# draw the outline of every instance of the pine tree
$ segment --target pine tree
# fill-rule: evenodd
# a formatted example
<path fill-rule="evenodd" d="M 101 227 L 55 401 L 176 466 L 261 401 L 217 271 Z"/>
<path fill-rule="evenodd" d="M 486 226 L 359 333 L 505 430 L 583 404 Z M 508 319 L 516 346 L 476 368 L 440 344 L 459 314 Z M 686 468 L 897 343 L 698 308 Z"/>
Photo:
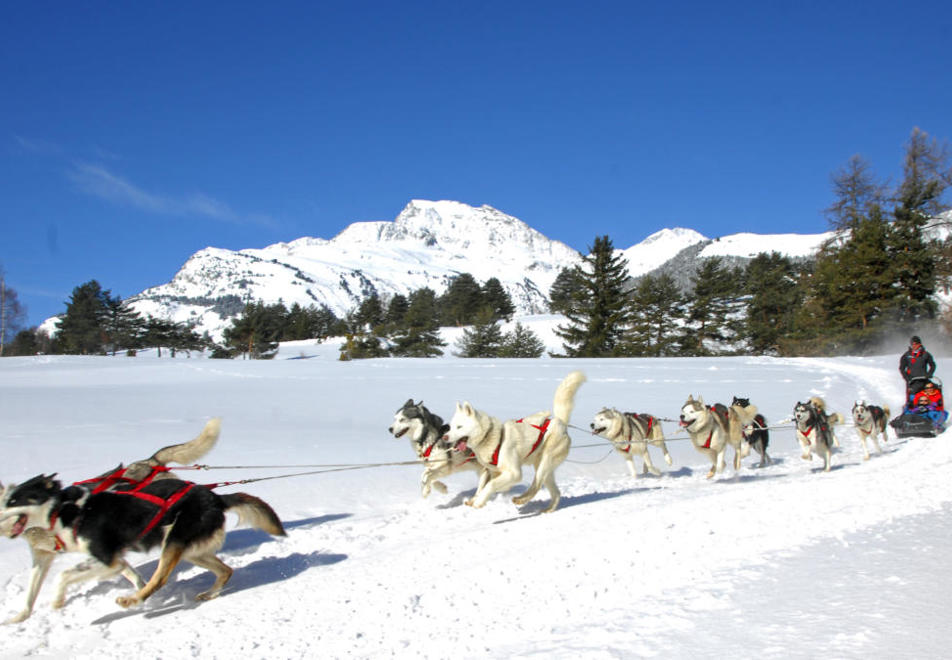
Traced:
<path fill-rule="evenodd" d="M 502 333 L 490 307 L 484 307 L 475 323 L 471 326 L 465 328 L 461 337 L 457 342 L 458 356 L 466 358 L 493 358 L 499 355 L 503 340 Z"/>
<path fill-rule="evenodd" d="M 664 272 L 657 276 L 647 275 L 642 277 L 633 293 L 631 302 L 633 313 L 632 327 L 625 340 L 625 354 L 633 356 L 647 356 L 656 357 L 677 355 L 681 353 L 680 338 L 682 332 L 681 327 L 684 320 L 684 298 L 672 275 Z"/>
<path fill-rule="evenodd" d="M 354 316 L 354 320 L 358 326 L 358 330 L 363 331 L 371 331 L 375 328 L 383 324 L 385 317 L 385 312 L 382 303 L 378 294 L 374 292 L 363 300 Z"/>
<path fill-rule="evenodd" d="M 145 322 L 140 315 L 118 296 L 114 297 L 106 295 L 104 300 L 105 308 L 103 326 L 106 348 L 114 355 L 119 348 L 131 349 L 140 347 L 141 338 L 146 329 Z"/>
<path fill-rule="evenodd" d="M 573 294 L 570 304 L 564 312 L 569 324 L 557 326 L 555 334 L 562 339 L 566 355 L 573 357 L 609 357 L 619 354 L 621 342 L 631 322 L 631 313 L 626 291 L 627 269 L 627 260 L 616 255 L 609 236 L 596 237 L 589 255 L 583 257 L 584 264 L 576 273 L 581 287 Z"/>
<path fill-rule="evenodd" d="M 7 354 L 5 346 L 19 331 L 26 316 L 26 309 L 19 303 L 16 291 L 7 286 L 2 268 L 0 268 L 0 356 Z"/>
<path fill-rule="evenodd" d="M 452 279 L 445 293 L 441 296 L 439 301 L 440 317 L 444 325 L 464 326 L 472 324 L 485 303 L 482 291 L 478 283 L 470 273 L 462 273 Z"/>
<path fill-rule="evenodd" d="M 545 353 L 545 343 L 533 332 L 518 321 L 512 331 L 504 334 L 498 356 L 504 358 L 539 358 Z"/>
<path fill-rule="evenodd" d="M 578 296 L 584 295 L 584 289 L 579 275 L 580 271 L 575 267 L 566 267 L 561 270 L 555 280 L 549 292 L 549 308 L 552 313 L 566 314 L 571 309 L 573 300 Z"/>
<path fill-rule="evenodd" d="M 932 296 L 935 292 L 936 260 L 938 246 L 930 244 L 922 231 L 929 221 L 947 208 L 940 199 L 952 178 L 947 147 L 929 139 L 928 135 L 916 128 L 907 144 L 903 170 L 904 177 L 896 193 L 896 205 L 893 211 L 895 219 L 889 241 L 888 250 L 898 289 L 896 316 L 898 322 L 910 326 L 926 318 L 933 318 L 936 310 Z"/>
<path fill-rule="evenodd" d="M 515 309 L 509 294 L 496 277 L 490 277 L 482 287 L 482 297 L 484 304 L 489 306 L 492 310 L 494 319 L 509 321 L 514 313 Z"/>
<path fill-rule="evenodd" d="M 737 340 L 737 325 L 730 316 L 738 311 L 739 299 L 739 291 L 735 283 L 740 279 L 735 272 L 725 266 L 723 260 L 718 257 L 712 257 L 704 260 L 691 279 L 693 290 L 688 297 L 688 308 L 683 339 L 683 352 L 690 355 L 709 355 L 727 352 L 723 345 Z"/>
<path fill-rule="evenodd" d="M 870 170 L 870 164 L 859 155 L 854 155 L 845 166 L 831 177 L 835 198 L 834 203 L 825 210 L 832 229 L 839 230 L 856 228 L 862 220 L 868 218 L 872 209 L 883 205 L 886 198 L 885 186 L 876 180 Z"/>
<path fill-rule="evenodd" d="M 430 288 L 422 288 L 411 293 L 403 327 L 392 336 L 391 355 L 403 357 L 433 357 L 442 355 L 442 349 L 445 345 L 439 335 L 439 318 L 436 295 Z"/>
<path fill-rule="evenodd" d="M 802 289 L 799 285 L 800 279 L 799 271 L 789 258 L 776 252 L 758 254 L 746 267 L 744 277 L 745 289 L 748 296 L 745 326 L 743 333 L 754 354 L 776 354 L 781 352 L 782 340 L 792 332 L 795 312 L 802 301 Z"/>
<path fill-rule="evenodd" d="M 387 307 L 386 318 L 386 323 L 392 330 L 398 328 L 403 324 L 409 305 L 407 297 L 401 294 L 395 294 L 390 300 Z"/>
<path fill-rule="evenodd" d="M 80 354 L 85 355 L 102 353 L 105 339 L 104 323 L 107 309 L 106 304 L 110 291 L 103 291 L 97 280 L 92 280 L 73 289 L 70 299 L 67 303 L 66 313 L 59 321 L 55 344 L 57 352 L 71 354 Z"/>

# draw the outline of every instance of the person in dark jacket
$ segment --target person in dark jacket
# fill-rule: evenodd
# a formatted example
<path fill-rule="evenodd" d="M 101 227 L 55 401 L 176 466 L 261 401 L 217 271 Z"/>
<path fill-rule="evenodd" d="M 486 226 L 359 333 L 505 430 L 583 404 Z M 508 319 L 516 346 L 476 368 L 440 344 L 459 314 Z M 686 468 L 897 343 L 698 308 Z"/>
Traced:
<path fill-rule="evenodd" d="M 910 338 L 909 349 L 902 355 L 899 365 L 899 369 L 907 385 L 907 399 L 910 394 L 918 392 L 926 381 L 930 380 L 936 369 L 936 365 L 932 355 L 923 347 L 919 336 L 915 335 Z"/>

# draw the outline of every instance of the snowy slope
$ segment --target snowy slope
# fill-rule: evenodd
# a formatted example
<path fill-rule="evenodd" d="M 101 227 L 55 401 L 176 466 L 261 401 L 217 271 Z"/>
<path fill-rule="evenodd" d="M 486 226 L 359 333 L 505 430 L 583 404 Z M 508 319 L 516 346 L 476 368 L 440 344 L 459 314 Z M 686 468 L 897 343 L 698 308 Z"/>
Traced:
<path fill-rule="evenodd" d="M 198 605 L 191 598 L 211 583 L 208 573 L 186 565 L 142 608 L 122 611 L 114 601 L 129 588 L 118 579 L 75 589 L 62 611 L 49 610 L 50 587 L 42 592 L 33 618 L 7 628 L 2 657 L 376 658 L 381 657 L 544 658 L 695 657 L 840 658 L 945 657 L 952 634 L 945 619 L 952 593 L 943 563 L 952 534 L 950 438 L 890 440 L 884 454 L 864 463 L 854 429 L 837 428 L 842 445 L 830 474 L 801 459 L 789 427 L 772 430 L 773 467 L 727 472 L 708 482 L 705 463 L 670 421 L 663 423 L 675 464 L 663 476 L 631 479 L 618 455 L 583 430 L 605 404 L 674 418 L 689 393 L 713 402 L 747 393 L 773 424 L 790 414 L 795 402 L 817 393 L 835 410 L 847 413 L 855 397 L 896 407 L 903 396 L 894 357 L 819 359 L 730 358 L 598 360 L 375 360 L 340 363 L 330 354 L 271 362 L 67 357 L 0 359 L 0 440 L 5 448 L 4 482 L 53 471 L 69 482 L 194 436 L 209 416 L 224 417 L 222 439 L 206 462 L 224 466 L 287 466 L 220 469 L 195 476 L 201 482 L 315 471 L 324 464 L 400 462 L 412 457 L 408 444 L 386 434 L 394 409 L 412 396 L 446 417 L 460 398 L 506 418 L 549 407 L 555 386 L 572 368 L 588 373 L 573 414 L 573 450 L 556 475 L 564 496 L 559 511 L 539 516 L 546 495 L 519 509 L 503 496 L 477 511 L 460 504 L 476 485 L 474 472 L 448 478 L 449 494 L 420 498 L 417 466 L 375 467 L 261 481 L 239 487 L 269 501 L 286 522 L 289 536 L 279 540 L 240 528 L 229 533 L 221 557 L 237 570 L 221 598 Z M 21 608 L 30 556 L 21 540 L 0 542 L 0 593 L 6 618 Z M 146 575 L 155 568 L 155 554 L 130 556 Z M 53 572 L 79 559 L 64 556 Z M 940 376 L 952 365 L 939 359 Z"/>

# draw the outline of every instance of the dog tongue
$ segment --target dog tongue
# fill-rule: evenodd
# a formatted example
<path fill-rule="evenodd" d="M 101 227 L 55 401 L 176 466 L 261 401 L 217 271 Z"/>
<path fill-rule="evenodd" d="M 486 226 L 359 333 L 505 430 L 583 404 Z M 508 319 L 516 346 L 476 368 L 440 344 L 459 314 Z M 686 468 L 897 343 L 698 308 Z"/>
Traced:
<path fill-rule="evenodd" d="M 455 451 L 461 452 L 466 450 L 467 448 L 467 443 L 465 439 L 463 439 L 458 442 L 455 447 Z"/>
<path fill-rule="evenodd" d="M 24 530 L 27 518 L 25 515 L 21 515 L 14 524 L 12 528 L 11 534 L 11 538 L 14 538 L 20 535 Z"/>

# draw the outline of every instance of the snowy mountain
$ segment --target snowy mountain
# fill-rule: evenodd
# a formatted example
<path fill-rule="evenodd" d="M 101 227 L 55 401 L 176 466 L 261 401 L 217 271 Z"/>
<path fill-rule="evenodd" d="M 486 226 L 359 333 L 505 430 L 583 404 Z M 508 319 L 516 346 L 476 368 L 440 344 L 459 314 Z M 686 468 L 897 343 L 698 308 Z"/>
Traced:
<path fill-rule="evenodd" d="M 193 322 L 198 332 L 208 331 L 215 339 L 248 301 L 283 302 L 287 305 L 326 305 L 341 317 L 374 291 L 384 299 L 426 286 L 441 294 L 454 276 L 470 272 L 480 283 L 496 276 L 511 296 L 519 316 L 548 312 L 547 295 L 560 270 L 581 262 L 581 255 L 571 247 L 547 237 L 516 218 L 486 205 L 476 208 L 459 202 L 412 200 L 393 221 L 360 222 L 350 225 L 332 239 L 306 237 L 257 249 L 234 251 L 210 247 L 195 253 L 167 284 L 151 288 L 128 299 L 138 312 L 179 322 Z M 745 261 L 761 251 L 773 250 L 796 257 L 810 256 L 829 234 L 805 235 L 782 234 L 774 235 L 737 234 L 712 240 L 689 228 L 664 229 L 619 253 L 627 259 L 632 278 L 664 268 L 677 272 L 681 282 L 690 275 L 698 259 L 710 256 L 726 256 Z M 43 325 L 53 331 L 53 320 Z"/>
<path fill-rule="evenodd" d="M 547 312 L 547 293 L 561 269 L 579 262 L 581 256 L 568 245 L 549 239 L 517 219 L 488 206 L 477 208 L 451 201 L 430 202 L 414 200 L 391 222 L 361 222 L 352 224 L 331 240 L 309 237 L 265 247 L 236 252 L 208 247 L 191 257 L 169 283 L 146 290 L 130 299 L 137 311 L 179 321 L 193 321 L 216 337 L 226 319 L 239 311 L 246 300 L 325 305 L 341 316 L 374 291 L 383 298 L 428 286 L 440 294 L 452 278 L 467 271 L 482 283 L 494 276 L 505 286 L 520 314 Z"/>

